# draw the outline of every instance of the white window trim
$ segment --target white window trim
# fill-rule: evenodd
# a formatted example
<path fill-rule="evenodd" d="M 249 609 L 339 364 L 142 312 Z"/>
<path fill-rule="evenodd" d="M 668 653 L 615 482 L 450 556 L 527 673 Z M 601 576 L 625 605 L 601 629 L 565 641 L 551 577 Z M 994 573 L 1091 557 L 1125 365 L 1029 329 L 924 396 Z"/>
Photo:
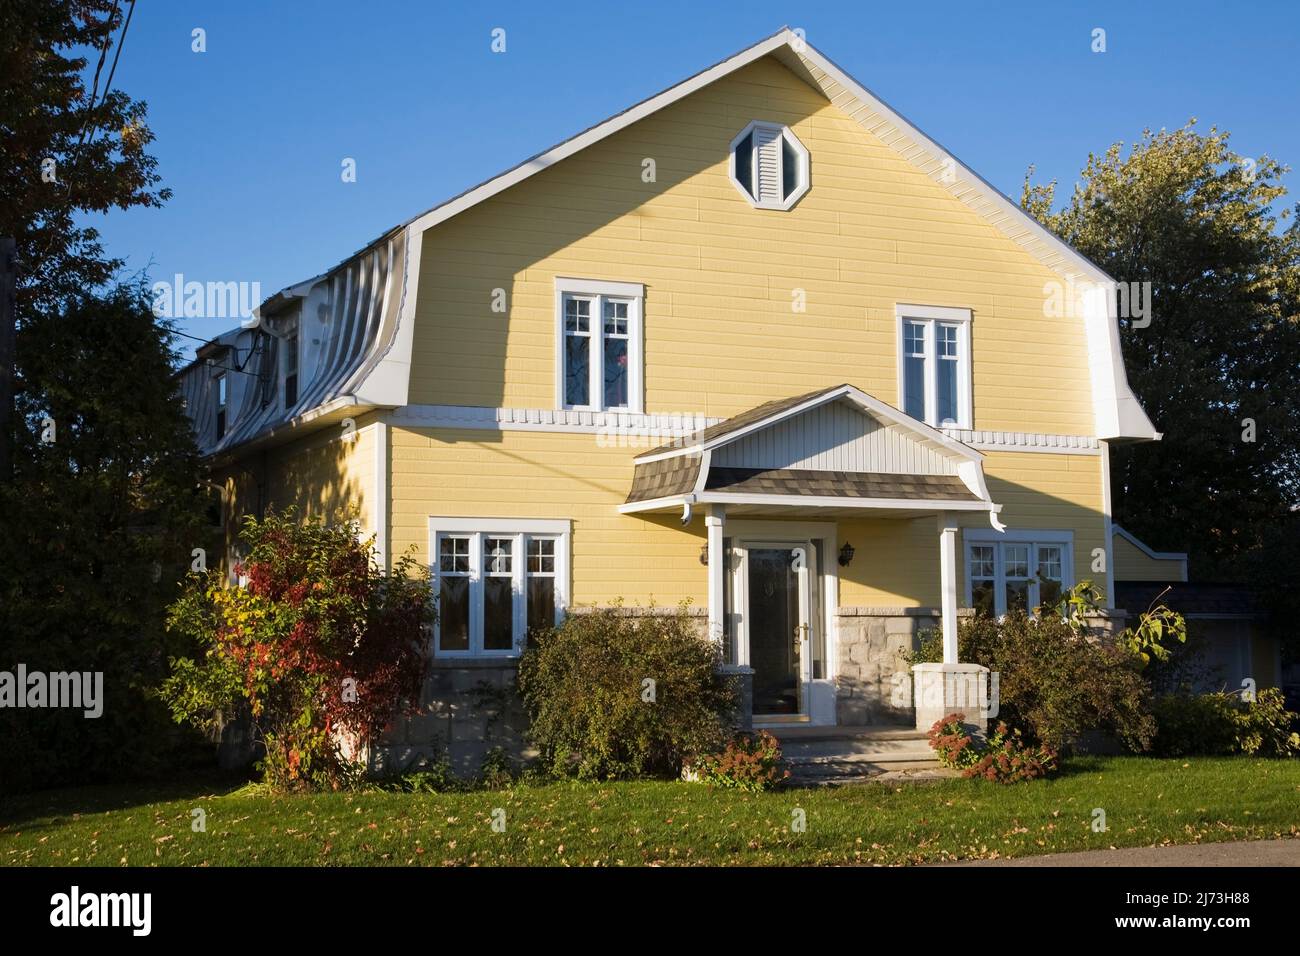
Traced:
<path fill-rule="evenodd" d="M 291 333 L 287 332 L 279 340 L 283 347 L 279 350 L 281 354 L 279 365 L 279 403 L 284 411 L 288 411 L 293 407 L 285 401 L 285 396 L 289 372 L 290 342 L 293 341 L 297 380 L 294 406 L 303 396 L 302 355 L 302 341 L 298 318 L 294 317 Z"/>
<path fill-rule="evenodd" d="M 745 126 L 732 140 L 728 149 L 728 172 L 733 185 L 753 208 L 783 211 L 789 210 L 806 194 L 810 186 L 810 153 L 789 127 L 783 124 L 768 121 L 754 120 Z M 796 182 L 790 196 L 779 202 L 760 202 L 742 184 L 736 174 L 736 150 L 744 138 L 759 127 L 778 131 L 802 160 L 796 178 Z M 778 179 L 783 182 L 784 156 L 782 151 Z"/>
<path fill-rule="evenodd" d="M 950 427 L 973 429 L 973 403 L 971 326 L 973 315 L 971 309 L 905 304 L 896 304 L 897 408 L 905 412 L 905 345 L 904 328 L 907 321 L 925 323 L 925 422 L 933 427 Z M 956 424 L 945 426 L 937 420 L 937 383 L 938 363 L 936 327 L 940 323 L 956 324 L 958 328 L 958 380 L 957 385 L 958 415 Z"/>
<path fill-rule="evenodd" d="M 488 658 L 515 658 L 523 652 L 527 636 L 526 580 L 527 570 L 527 537 L 534 536 L 554 538 L 557 542 L 555 550 L 555 625 L 561 624 L 569 604 L 570 582 L 571 520 L 429 517 L 429 564 L 431 584 L 435 598 L 440 594 L 439 542 L 443 535 L 470 536 L 470 645 L 468 650 L 445 651 L 440 648 L 440 625 L 435 621 L 432 638 L 433 654 L 439 658 L 479 659 Z M 515 538 L 512 572 L 514 596 L 514 646 L 509 649 L 487 650 L 483 648 L 482 571 L 482 542 L 485 537 L 508 537 Z"/>
<path fill-rule="evenodd" d="M 644 350 L 643 345 L 644 285 L 639 283 L 555 277 L 555 408 L 562 409 L 640 414 L 644 413 Z M 585 405 L 575 405 L 565 402 L 565 332 L 564 299 L 568 294 L 596 296 L 598 300 L 592 315 L 592 340 L 590 355 L 589 399 L 599 398 L 599 402 L 591 401 Z M 604 402 L 603 304 L 600 297 L 631 299 L 628 320 L 628 408 L 605 409 Z"/>
<path fill-rule="evenodd" d="M 1030 611 L 1038 603 L 1036 571 L 1038 566 L 1037 545 L 1060 546 L 1062 550 L 1061 587 L 1065 591 L 1075 584 L 1073 562 L 1074 531 L 1068 530 L 1009 530 L 1000 533 L 992 530 L 966 529 L 963 534 L 964 601 L 966 607 L 973 607 L 973 592 L 970 551 L 974 545 L 994 545 L 994 615 L 1000 618 L 1007 613 L 1005 587 L 1006 581 L 1002 544 L 1030 544 Z"/>

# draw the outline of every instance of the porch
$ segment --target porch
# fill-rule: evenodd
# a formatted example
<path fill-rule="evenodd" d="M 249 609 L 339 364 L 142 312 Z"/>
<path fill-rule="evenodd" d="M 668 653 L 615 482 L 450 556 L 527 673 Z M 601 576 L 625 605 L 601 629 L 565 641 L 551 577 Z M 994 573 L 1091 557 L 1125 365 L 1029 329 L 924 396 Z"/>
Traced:
<path fill-rule="evenodd" d="M 726 667 L 742 681 L 745 715 L 755 728 L 854 727 L 882 724 L 926 729 L 951 705 L 953 685 L 976 685 L 983 669 L 959 662 L 957 651 L 958 587 L 957 537 L 962 516 L 985 518 L 1002 531 L 984 480 L 981 454 L 847 384 L 762 406 L 637 457 L 632 487 L 620 512 L 637 515 L 678 513 L 685 529 L 703 518 L 706 542 L 699 555 L 707 581 L 707 630 L 722 647 Z M 841 578 L 856 558 L 848 530 L 867 520 L 929 527 L 933 548 L 922 573 L 935 575 L 939 600 L 935 607 L 855 606 L 841 604 Z M 904 656 L 918 647 L 920 632 L 935 629 L 942 633 L 943 663 L 910 667 Z"/>

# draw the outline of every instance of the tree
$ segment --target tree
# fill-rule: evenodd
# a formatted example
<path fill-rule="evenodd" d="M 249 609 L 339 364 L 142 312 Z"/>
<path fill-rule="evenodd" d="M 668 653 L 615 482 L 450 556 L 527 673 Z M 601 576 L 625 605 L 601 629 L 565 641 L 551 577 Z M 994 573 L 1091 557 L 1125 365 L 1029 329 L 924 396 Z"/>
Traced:
<path fill-rule="evenodd" d="M 370 542 L 361 539 L 354 522 L 329 525 L 319 520 L 298 521 L 293 511 L 247 519 L 241 534 L 250 551 L 237 570 L 245 584 L 230 588 L 219 571 L 191 575 L 184 592 L 170 610 L 169 627 L 195 640 L 199 654 L 176 658 L 163 690 L 176 718 L 213 732 L 225 717 L 246 703 L 265 749 L 263 767 L 268 781 L 282 788 L 343 787 L 360 769 L 344 744 L 375 741 L 396 715 L 416 712 L 423 687 L 431 595 L 426 571 L 408 553 L 388 573 L 377 567 Z"/>
<path fill-rule="evenodd" d="M 96 228 L 77 224 L 77 215 L 140 206 L 158 206 L 170 197 L 170 190 L 157 188 L 156 160 L 144 151 L 154 137 L 145 122 L 146 104 L 110 87 L 130 19 L 118 0 L 0 0 L 0 146 L 0 236 L 16 240 L 17 292 L 15 314 L 18 325 L 37 321 L 66 297 L 106 284 L 123 263 L 104 254 Z M 15 358 L 3 350 L 8 337 L 0 331 L 0 483 L 9 479 L 12 406 L 9 371 Z M 90 49 L 97 64 L 89 91 L 82 79 Z"/>
<path fill-rule="evenodd" d="M 77 711 L 0 709 L 0 735 L 5 751 L 4 783 L 14 788 L 117 777 L 162 768 L 179 736 L 156 694 L 170 656 L 189 648 L 164 630 L 165 608 L 202 549 L 214 555 L 214 530 L 206 517 L 212 499 L 199 482 L 198 455 L 189 421 L 176 394 L 170 332 L 155 321 L 144 283 L 76 297 L 20 329 L 15 472 L 11 484 L 0 483 L 0 669 L 11 671 L 22 662 L 30 672 L 103 672 L 104 715 L 90 720 Z"/>
<path fill-rule="evenodd" d="M 1121 283 L 1150 282 L 1152 308 L 1147 328 L 1121 320 L 1121 340 L 1129 381 L 1164 440 L 1113 447 L 1110 458 L 1115 519 L 1157 548 L 1189 551 L 1193 574 L 1201 579 L 1243 577 L 1253 566 L 1274 594 L 1296 589 L 1294 565 L 1259 559 L 1277 537 L 1271 531 L 1300 500 L 1300 235 L 1286 208 L 1275 214 L 1272 206 L 1287 193 L 1280 180 L 1287 169 L 1265 155 L 1252 160 L 1229 149 L 1227 132 L 1197 133 L 1194 119 L 1180 130 L 1147 132 L 1126 153 L 1119 142 L 1099 156 L 1091 154 L 1068 204 L 1054 212 L 1055 184 L 1033 185 L 1029 169 L 1020 205 Z"/>

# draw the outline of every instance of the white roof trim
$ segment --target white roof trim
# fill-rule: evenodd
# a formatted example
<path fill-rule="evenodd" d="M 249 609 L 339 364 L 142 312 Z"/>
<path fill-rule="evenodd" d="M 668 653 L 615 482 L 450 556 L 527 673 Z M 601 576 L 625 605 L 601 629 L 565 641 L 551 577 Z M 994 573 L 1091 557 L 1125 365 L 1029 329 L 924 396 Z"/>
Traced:
<path fill-rule="evenodd" d="M 1186 561 L 1188 557 L 1187 552 L 1156 552 L 1128 531 L 1117 524 L 1112 524 L 1112 531 L 1122 537 L 1145 554 L 1149 558 L 1156 560 Z"/>
<path fill-rule="evenodd" d="M 743 67 L 772 53 L 828 99 L 863 125 L 1054 272 L 1073 282 L 1082 281 L 1100 286 L 1113 302 L 1114 281 L 1099 267 L 1046 229 L 1008 198 L 787 27 L 772 36 L 663 91 L 410 220 L 413 250 L 410 274 L 419 275 L 419 234 Z M 1160 438 L 1127 385 L 1116 322 L 1109 312 L 1104 320 L 1089 322 L 1089 350 L 1093 372 L 1095 428 L 1098 438 L 1153 440 Z"/>
<path fill-rule="evenodd" d="M 964 511 L 987 512 L 991 510 L 990 502 L 964 500 L 863 498 L 752 494 L 731 494 L 724 492 L 705 492 L 707 493 L 682 494 L 621 504 L 617 511 L 625 514 L 678 508 L 689 501 L 693 504 L 728 504 L 757 506 L 774 505 L 795 509 L 810 508 L 839 508 L 860 510 L 883 509 L 927 512 L 948 511 Z"/>
<path fill-rule="evenodd" d="M 851 385 L 843 385 L 818 394 L 799 404 L 773 413 L 740 429 L 724 434 L 703 442 L 696 442 L 666 451 L 635 456 L 634 462 L 645 463 L 686 454 L 697 454 L 732 442 L 777 423 L 839 399 L 848 399 L 873 416 L 890 424 L 897 424 L 915 433 L 920 441 L 934 444 L 951 453 L 970 461 L 981 462 L 985 456 L 980 452 L 928 425 L 910 417 L 884 402 Z"/>

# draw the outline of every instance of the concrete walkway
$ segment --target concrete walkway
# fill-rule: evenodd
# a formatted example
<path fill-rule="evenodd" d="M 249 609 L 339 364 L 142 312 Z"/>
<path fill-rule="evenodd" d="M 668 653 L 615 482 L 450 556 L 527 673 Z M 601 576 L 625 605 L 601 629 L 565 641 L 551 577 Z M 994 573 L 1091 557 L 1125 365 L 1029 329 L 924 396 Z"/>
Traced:
<path fill-rule="evenodd" d="M 951 866 L 1100 867 L 1214 867 L 1230 866 L 1300 867 L 1300 839 L 1233 842 L 1175 846 L 1130 848 L 1077 852 L 1009 859 L 967 861 L 945 865 Z"/>

